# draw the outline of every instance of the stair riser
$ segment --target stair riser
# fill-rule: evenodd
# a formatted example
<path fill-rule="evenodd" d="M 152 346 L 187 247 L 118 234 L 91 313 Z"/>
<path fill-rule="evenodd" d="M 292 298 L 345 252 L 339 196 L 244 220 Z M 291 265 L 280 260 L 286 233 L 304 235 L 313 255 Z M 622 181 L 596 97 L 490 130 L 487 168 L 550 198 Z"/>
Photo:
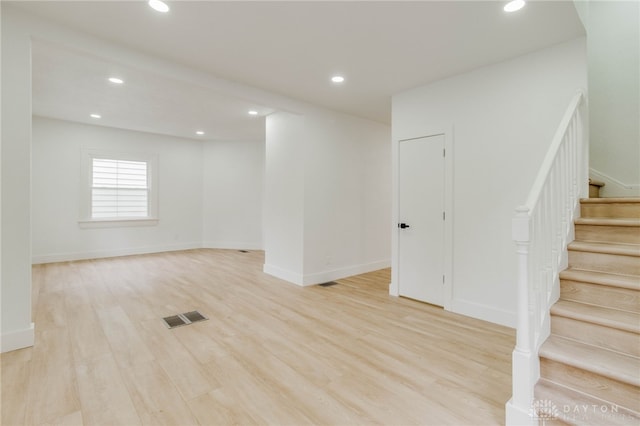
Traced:
<path fill-rule="evenodd" d="M 592 395 L 605 401 L 609 401 L 618 405 L 636 412 L 640 412 L 640 400 L 636 397 L 640 391 L 638 387 L 625 383 L 620 382 L 588 371 L 570 366 L 554 361 L 545 358 L 541 358 L 540 371 L 542 377 L 548 380 L 579 391 Z"/>
<path fill-rule="evenodd" d="M 640 244 L 640 227 L 626 226 L 599 226 L 593 225 L 577 224 L 575 227 L 575 239 L 581 241 L 608 242 L 613 243 L 636 244 Z"/>
<path fill-rule="evenodd" d="M 640 257 L 602 253 L 585 252 L 569 250 L 569 267 L 574 268 L 595 271 L 606 272 L 629 275 L 640 275 Z"/>
<path fill-rule="evenodd" d="M 558 424 L 562 425 L 599 426 L 605 425 L 614 426 L 624 426 L 640 424 L 640 413 L 629 410 L 610 401 L 605 401 L 542 378 L 537 384 L 534 391 L 534 400 L 540 404 L 542 413 L 539 417 L 538 425 L 542 426 Z"/>
<path fill-rule="evenodd" d="M 598 217 L 621 218 L 640 218 L 640 203 L 612 203 L 594 204 L 590 203 L 588 204 L 581 204 L 580 213 L 581 217 Z"/>
<path fill-rule="evenodd" d="M 561 299 L 591 304 L 633 312 L 640 312 L 640 292 L 637 290 L 580 282 L 562 279 L 560 283 L 561 287 Z"/>
<path fill-rule="evenodd" d="M 588 344 L 612 350 L 633 356 L 640 357 L 640 335 L 629 331 L 616 329 L 596 324 L 586 322 L 565 317 L 556 316 L 552 314 L 551 327 L 551 333 Z"/>

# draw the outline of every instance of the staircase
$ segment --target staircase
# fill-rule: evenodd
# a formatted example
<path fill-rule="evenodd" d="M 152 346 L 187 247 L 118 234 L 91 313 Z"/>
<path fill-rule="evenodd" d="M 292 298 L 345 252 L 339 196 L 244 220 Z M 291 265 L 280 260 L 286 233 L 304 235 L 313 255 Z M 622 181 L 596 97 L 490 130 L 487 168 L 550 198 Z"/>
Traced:
<path fill-rule="evenodd" d="M 540 379 L 535 388 L 537 416 L 544 423 L 580 425 L 640 425 L 640 198 L 591 198 L 581 200 L 581 217 L 575 221 L 575 240 L 569 246 L 569 267 L 560 273 L 560 300 L 551 308 L 551 335 L 540 349 Z"/>

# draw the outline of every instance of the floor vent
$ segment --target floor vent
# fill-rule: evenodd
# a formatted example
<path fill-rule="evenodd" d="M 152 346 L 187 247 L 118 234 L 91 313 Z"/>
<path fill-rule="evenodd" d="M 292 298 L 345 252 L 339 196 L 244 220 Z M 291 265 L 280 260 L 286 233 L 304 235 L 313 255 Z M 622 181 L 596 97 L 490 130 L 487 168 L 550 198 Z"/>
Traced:
<path fill-rule="evenodd" d="M 173 328 L 181 326 L 186 325 L 189 323 L 179 315 L 173 315 L 175 316 L 164 317 L 163 319 L 168 328 Z"/>
<path fill-rule="evenodd" d="M 185 317 L 192 323 L 209 319 L 207 318 L 203 315 L 197 311 L 193 311 L 182 314 Z"/>
<path fill-rule="evenodd" d="M 192 324 L 192 323 L 206 320 L 209 319 L 196 310 L 189 312 L 172 316 L 164 317 L 163 320 L 168 328 L 171 329 L 182 326 Z"/>
<path fill-rule="evenodd" d="M 319 284 L 319 286 L 324 287 L 328 287 L 333 286 L 338 284 L 337 282 L 333 281 L 329 282 Z"/>

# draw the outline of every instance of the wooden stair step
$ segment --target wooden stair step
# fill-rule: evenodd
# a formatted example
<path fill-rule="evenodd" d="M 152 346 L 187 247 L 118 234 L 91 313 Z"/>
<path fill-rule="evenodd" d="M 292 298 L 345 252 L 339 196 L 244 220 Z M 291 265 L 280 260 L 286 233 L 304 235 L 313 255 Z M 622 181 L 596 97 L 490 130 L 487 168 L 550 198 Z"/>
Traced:
<path fill-rule="evenodd" d="M 551 308 L 551 333 L 562 337 L 640 358 L 640 314 L 636 312 L 629 312 L 570 301 L 560 300 Z"/>
<path fill-rule="evenodd" d="M 598 181 L 590 178 L 589 181 L 589 198 L 599 198 L 600 196 L 600 190 L 605 184 L 604 182 Z"/>
<path fill-rule="evenodd" d="M 574 319 L 634 333 L 640 333 L 640 313 L 617 310 L 599 306 L 564 300 L 561 300 L 552 306 L 551 311 L 552 315 L 560 316 Z"/>
<path fill-rule="evenodd" d="M 636 275 L 640 276 L 640 245 L 628 244 L 621 244 L 594 242 L 574 241 L 568 245 L 569 261 L 569 267 L 578 269 L 617 273 L 628 275 Z"/>
<path fill-rule="evenodd" d="M 640 257 L 640 245 L 631 244 L 609 243 L 596 242 L 574 241 L 568 245 L 569 250 L 586 252 L 621 255 L 624 256 L 631 256 Z"/>
<path fill-rule="evenodd" d="M 579 391 L 542 378 L 535 387 L 535 399 L 534 406 L 539 407 L 545 411 L 537 415 L 542 424 L 554 425 L 558 424 L 581 425 L 600 425 L 623 426 L 640 423 L 640 414 L 635 411 L 619 406 L 609 401 L 597 398 Z M 557 421 L 552 420 L 554 417 Z"/>
<path fill-rule="evenodd" d="M 608 197 L 604 198 L 595 199 L 587 198 L 580 198 L 581 203 L 588 204 L 606 204 L 629 203 L 640 203 L 640 197 Z"/>
<path fill-rule="evenodd" d="M 599 217 L 587 217 L 585 218 L 579 218 L 575 219 L 575 223 L 582 225 L 605 226 L 635 227 L 640 227 L 640 218 L 621 218 Z"/>
<path fill-rule="evenodd" d="M 639 389 L 635 386 L 622 382 L 578 368 L 545 358 L 540 361 L 540 370 L 541 378 L 548 380 L 562 386 L 567 387 L 592 396 L 592 397 L 611 402 L 640 414 L 640 398 L 638 398 Z"/>
<path fill-rule="evenodd" d="M 581 199 L 581 217 L 608 217 L 631 218 L 640 218 L 640 198 L 629 197 L 627 198 L 595 198 Z"/>
<path fill-rule="evenodd" d="M 613 286 L 563 279 L 560 280 L 560 299 L 606 307 L 619 310 L 631 312 L 640 312 L 640 291 L 623 287 Z"/>
<path fill-rule="evenodd" d="M 564 364 L 607 378 L 637 387 L 640 386 L 640 358 L 627 355 L 557 336 L 552 334 L 540 348 L 539 353 L 540 357 Z"/>
<path fill-rule="evenodd" d="M 575 220 L 575 239 L 580 241 L 607 242 L 629 244 L 640 244 L 640 219 L 630 218 L 579 218 Z"/>
<path fill-rule="evenodd" d="M 560 273 L 560 299 L 551 309 L 551 335 L 539 349 L 541 378 L 534 391 L 538 402 L 552 403 L 561 407 L 554 422 L 540 416 L 543 424 L 570 424 L 591 425 L 609 424 L 613 425 L 640 424 L 640 198 L 598 198 L 581 200 L 580 216 L 574 223 L 575 240 L 568 245 L 568 269 Z"/>
<path fill-rule="evenodd" d="M 552 315 L 551 320 L 551 333 L 558 336 L 581 342 L 587 344 L 633 356 L 640 357 L 640 334 L 620 329 L 607 327 L 607 326 L 595 323 L 585 322 L 571 317 L 557 316 Z"/>
<path fill-rule="evenodd" d="M 582 282 L 605 286 L 612 287 L 623 288 L 640 291 L 640 276 L 630 275 L 626 275 L 596 271 L 582 270 L 580 269 L 570 268 L 560 272 L 560 279 L 578 282 Z"/>

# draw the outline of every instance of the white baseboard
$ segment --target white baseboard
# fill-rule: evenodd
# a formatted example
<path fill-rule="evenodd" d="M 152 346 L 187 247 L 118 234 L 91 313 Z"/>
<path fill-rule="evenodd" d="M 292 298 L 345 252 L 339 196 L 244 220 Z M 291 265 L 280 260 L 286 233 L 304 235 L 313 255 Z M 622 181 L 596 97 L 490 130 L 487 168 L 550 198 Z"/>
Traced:
<path fill-rule="evenodd" d="M 512 328 L 516 328 L 517 319 L 517 315 L 515 311 L 507 311 L 490 306 L 464 300 L 457 299 L 453 298 L 451 312 L 479 319 Z"/>
<path fill-rule="evenodd" d="M 624 183 L 600 171 L 590 168 L 589 171 L 590 178 L 604 182 L 605 186 L 600 189 L 600 197 L 640 197 L 640 183 Z"/>
<path fill-rule="evenodd" d="M 94 259 L 133 255 L 185 250 L 202 248 L 202 244 L 198 242 L 196 243 L 187 243 L 168 245 L 164 245 L 118 249 L 102 250 L 83 252 L 54 254 L 48 255 L 37 255 L 32 257 L 32 263 L 37 264 L 59 262 Z"/>
<path fill-rule="evenodd" d="M 505 404 L 505 426 L 537 426 L 539 423 L 538 419 L 532 416 L 532 407 L 518 407 L 514 405 L 512 398 Z"/>
<path fill-rule="evenodd" d="M 399 287 L 397 283 L 392 281 L 389 285 L 389 295 L 392 296 L 398 297 L 399 295 Z"/>
<path fill-rule="evenodd" d="M 303 277 L 303 285 L 313 285 L 332 281 L 352 276 L 374 271 L 390 267 L 390 260 L 382 260 L 364 264 L 356 265 L 332 270 L 309 274 L 305 274 Z"/>
<path fill-rule="evenodd" d="M 1 342 L 0 351 L 2 353 L 24 348 L 33 346 L 35 341 L 35 334 L 34 323 L 31 323 L 29 328 L 1 334 Z"/>
<path fill-rule="evenodd" d="M 219 249 L 224 249 L 247 250 L 263 250 L 263 246 L 262 243 L 256 242 L 237 242 L 215 241 L 206 241 L 202 243 L 202 248 Z"/>
<path fill-rule="evenodd" d="M 381 269 L 390 267 L 390 260 L 382 260 L 338 269 L 309 274 L 301 274 L 283 269 L 273 265 L 263 264 L 263 271 L 268 274 L 300 286 L 309 286 L 332 281 Z"/>
<path fill-rule="evenodd" d="M 295 272 L 286 270 L 273 265 L 265 264 L 263 266 L 263 272 L 291 283 L 301 286 L 303 286 L 303 275 Z"/>

